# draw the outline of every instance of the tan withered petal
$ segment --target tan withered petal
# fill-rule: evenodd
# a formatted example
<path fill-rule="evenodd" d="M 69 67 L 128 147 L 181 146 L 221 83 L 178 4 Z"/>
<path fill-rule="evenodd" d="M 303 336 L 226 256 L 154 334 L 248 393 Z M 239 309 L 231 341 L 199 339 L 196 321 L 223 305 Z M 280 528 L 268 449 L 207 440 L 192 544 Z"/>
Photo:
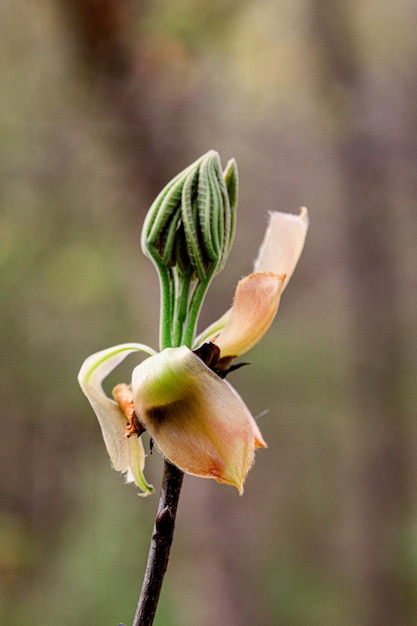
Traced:
<path fill-rule="evenodd" d="M 88 399 L 98 419 L 102 432 L 105 444 L 114 469 L 126 474 L 128 482 L 134 481 L 139 488 L 146 494 L 152 493 L 153 487 L 148 484 L 143 474 L 145 459 L 145 454 L 142 442 L 138 437 L 127 438 L 128 414 L 125 410 L 129 404 L 129 398 L 125 398 L 126 402 L 122 402 L 123 407 L 107 396 L 103 389 L 102 382 L 129 354 L 136 352 L 144 352 L 148 354 L 156 354 L 151 348 L 142 344 L 131 343 L 111 347 L 89 356 L 84 362 L 78 375 L 78 380 L 82 390 Z M 129 390 L 125 384 L 118 387 Z"/>
<path fill-rule="evenodd" d="M 309 222 L 307 209 L 303 207 L 299 215 L 277 212 L 271 212 L 269 216 L 269 223 L 254 266 L 254 273 L 271 272 L 278 275 L 286 275 L 281 291 L 285 289 L 295 269 L 303 249 Z M 231 311 L 230 308 L 222 317 L 212 324 L 196 338 L 194 345 L 196 347 L 207 341 L 213 341 L 227 325 L 230 319 Z M 228 351 L 226 356 L 232 353 Z"/>
<path fill-rule="evenodd" d="M 255 445 L 265 445 L 256 423 L 245 404 L 235 390 L 206 366 L 201 359 L 186 347 L 168 348 L 157 355 L 147 359 L 133 370 L 132 387 L 136 413 L 163 455 L 184 472 L 235 486 L 242 494 L 244 481 L 253 462 Z"/>
<path fill-rule="evenodd" d="M 269 224 L 267 229 L 256 260 L 254 266 L 254 272 L 270 271 L 279 274 L 286 274 L 283 291 L 288 283 L 295 269 L 303 249 L 309 223 L 307 208 L 302 207 L 299 215 L 277 212 L 271 212 L 269 216 Z"/>
<path fill-rule="evenodd" d="M 245 277 L 238 283 L 229 319 L 224 328 L 217 337 L 211 340 L 220 348 L 221 358 L 236 357 L 248 351 L 260 340 L 270 327 L 278 309 L 280 297 L 286 275 L 280 275 L 270 272 L 258 272 Z"/>

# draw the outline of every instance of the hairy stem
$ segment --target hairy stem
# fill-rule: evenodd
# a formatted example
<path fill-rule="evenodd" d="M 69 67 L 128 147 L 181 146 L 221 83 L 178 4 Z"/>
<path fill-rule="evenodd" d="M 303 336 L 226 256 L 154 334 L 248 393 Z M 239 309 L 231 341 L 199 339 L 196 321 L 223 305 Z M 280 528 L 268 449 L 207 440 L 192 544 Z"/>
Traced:
<path fill-rule="evenodd" d="M 174 304 L 173 297 L 173 283 L 172 278 L 168 269 L 158 265 L 158 270 L 160 281 L 161 302 L 160 327 L 160 348 L 161 350 L 172 345 L 171 336 L 171 329 Z"/>
<path fill-rule="evenodd" d="M 160 498 L 152 536 L 142 588 L 136 612 L 132 626 L 151 626 L 154 620 L 164 576 L 168 565 L 170 550 L 173 538 L 176 514 L 183 480 L 183 472 L 165 460 Z"/>
<path fill-rule="evenodd" d="M 183 339 L 183 344 L 189 347 L 192 347 L 197 323 L 202 304 L 207 291 L 215 272 L 215 267 L 212 267 L 204 281 L 198 283 L 193 293 L 189 307 L 186 326 L 184 330 Z"/>

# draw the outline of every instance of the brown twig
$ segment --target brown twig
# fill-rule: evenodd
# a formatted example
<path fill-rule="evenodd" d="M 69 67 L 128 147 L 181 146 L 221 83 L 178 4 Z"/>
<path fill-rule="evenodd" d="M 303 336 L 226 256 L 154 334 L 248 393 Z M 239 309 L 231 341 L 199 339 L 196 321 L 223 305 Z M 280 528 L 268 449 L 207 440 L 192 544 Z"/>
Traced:
<path fill-rule="evenodd" d="M 173 538 L 177 508 L 183 480 L 183 472 L 169 462 L 165 461 L 159 506 L 155 521 L 141 593 L 132 626 L 149 626 L 153 624 L 164 576 L 168 565 L 170 550 Z"/>

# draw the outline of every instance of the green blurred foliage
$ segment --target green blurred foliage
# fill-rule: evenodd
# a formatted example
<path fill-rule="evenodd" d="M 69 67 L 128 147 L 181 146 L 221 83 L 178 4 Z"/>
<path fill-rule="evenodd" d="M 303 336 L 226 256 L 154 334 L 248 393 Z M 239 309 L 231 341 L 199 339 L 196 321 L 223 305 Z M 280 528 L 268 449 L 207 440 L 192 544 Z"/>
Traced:
<path fill-rule="evenodd" d="M 270 449 L 259 452 L 242 499 L 233 490 L 193 478 L 186 479 L 171 562 L 156 621 L 156 626 L 244 626 L 255 623 L 261 626 L 358 626 L 358 608 L 344 571 L 356 529 L 350 515 L 355 505 L 346 477 L 367 452 L 358 447 L 358 428 L 350 395 L 349 285 L 346 278 L 341 175 L 332 150 L 346 131 L 329 115 L 316 91 L 321 75 L 320 57 L 310 38 L 307 0 L 219 2 L 157 0 L 126 8 L 129 13 L 128 37 L 143 90 L 141 101 L 153 148 L 144 159 L 165 180 L 210 147 L 237 158 L 242 181 L 236 243 L 228 266 L 212 286 L 201 321 L 208 324 L 230 304 L 237 279 L 251 269 L 270 209 L 294 211 L 305 202 L 311 209 L 312 223 L 304 256 L 283 301 L 277 322 L 266 339 L 249 354 L 252 365 L 234 374 L 231 380 L 258 416 Z M 1 391 L 3 414 L 1 422 L 0 621 L 15 626 L 128 624 L 134 614 L 157 498 L 141 499 L 110 469 L 96 420 L 75 382 L 82 360 L 93 351 L 131 339 L 157 346 L 158 284 L 153 268 L 139 253 L 139 232 L 152 186 L 141 169 L 131 167 L 132 154 L 99 76 L 95 81 L 79 49 L 72 22 L 59 3 L 4 0 L 1 7 L 0 180 Z M 372 119 L 386 148 L 411 133 L 415 100 L 415 8 L 411 0 L 394 3 L 371 0 L 350 3 Z M 412 156 L 399 151 L 392 173 L 392 192 L 401 222 L 396 243 L 402 279 L 397 286 L 406 359 L 402 394 L 409 418 L 407 434 L 411 451 L 416 440 L 415 405 L 415 221 L 412 207 L 416 197 Z M 406 588 L 417 609 L 416 498 L 406 508 L 399 557 Z M 157 453 L 150 457 L 148 476 L 157 487 L 162 463 Z M 338 107 L 337 89 L 327 84 L 327 97 Z M 415 489 L 415 461 L 411 454 L 410 480 Z"/>

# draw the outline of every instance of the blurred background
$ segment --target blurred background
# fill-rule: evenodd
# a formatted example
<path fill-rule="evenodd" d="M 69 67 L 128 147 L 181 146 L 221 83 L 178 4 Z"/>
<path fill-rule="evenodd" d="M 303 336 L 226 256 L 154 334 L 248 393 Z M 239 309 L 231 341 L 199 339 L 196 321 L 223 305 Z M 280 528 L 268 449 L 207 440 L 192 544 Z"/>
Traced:
<path fill-rule="evenodd" d="M 170 564 L 155 625 L 162 626 L 409 626 L 417 623 L 416 371 L 417 239 L 417 74 L 416 3 L 412 0 L 280 0 L 152 0 L 75 0 L 71 2 L 3 0 L 0 7 L 0 160 L 1 399 L 0 622 L 14 626 L 101 626 L 132 623 L 158 496 L 142 500 L 110 467 L 97 422 L 75 381 L 80 364 L 91 352 L 129 340 L 157 346 L 159 295 L 156 272 L 139 250 L 139 235 L 147 207 L 166 181 L 210 148 L 238 161 L 241 181 L 237 236 L 230 261 L 209 292 L 200 326 L 212 321 L 230 305 L 236 281 L 251 270 L 270 210 L 297 212 L 301 204 L 310 208 L 311 226 L 305 250 L 269 336 L 249 354 L 252 364 L 229 377 L 257 417 L 269 448 L 259 452 L 241 499 L 234 489 L 186 476 Z M 147 476 L 159 489 L 162 460 L 156 452 L 148 459 Z"/>

